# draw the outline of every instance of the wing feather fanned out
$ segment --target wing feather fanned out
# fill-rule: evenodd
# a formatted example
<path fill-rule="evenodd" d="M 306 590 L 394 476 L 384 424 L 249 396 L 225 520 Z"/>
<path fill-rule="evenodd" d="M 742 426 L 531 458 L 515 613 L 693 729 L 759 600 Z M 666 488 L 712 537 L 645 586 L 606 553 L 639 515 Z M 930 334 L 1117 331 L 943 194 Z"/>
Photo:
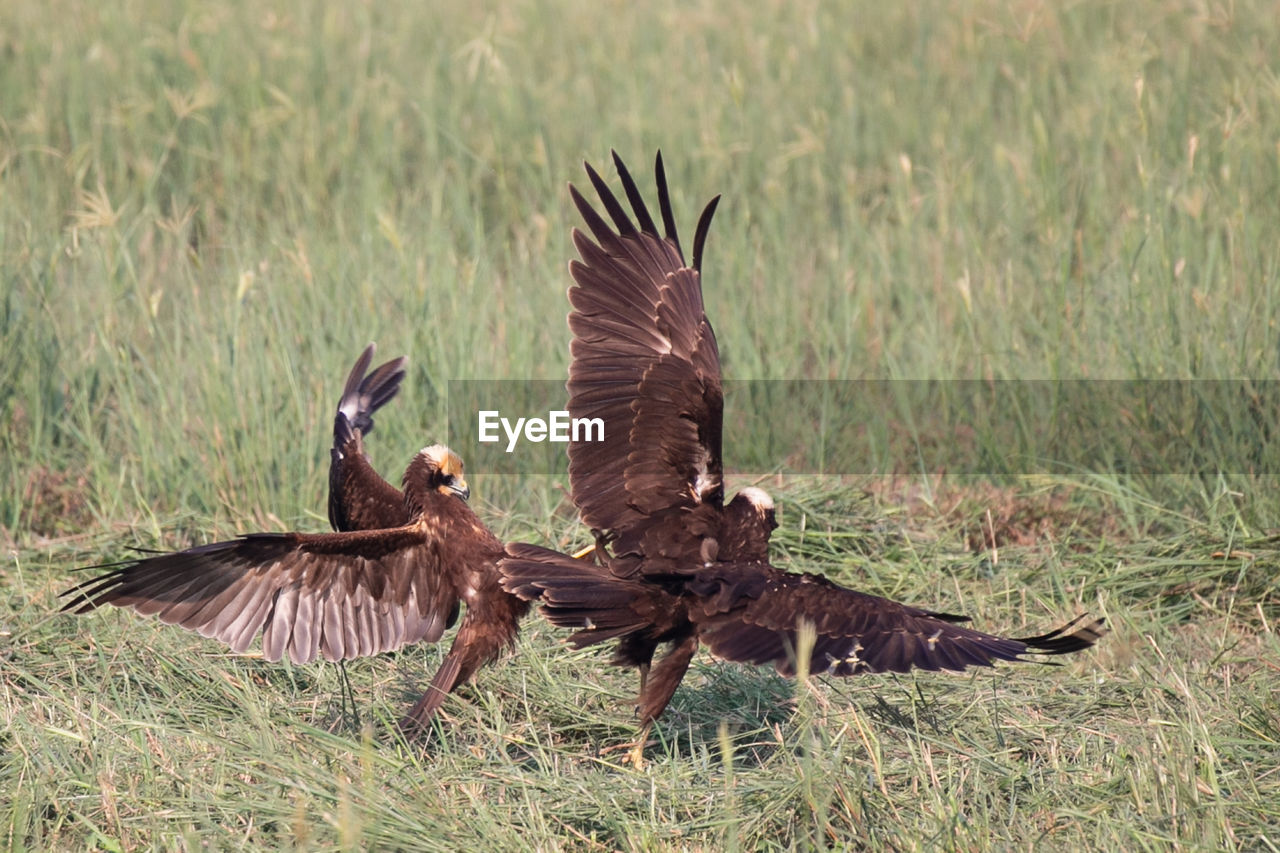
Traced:
<path fill-rule="evenodd" d="M 277 661 L 283 658 L 295 631 L 291 628 L 296 624 L 300 591 L 296 585 L 291 585 L 274 591 L 274 605 L 269 612 L 262 628 L 262 656 L 269 661 Z M 304 633 L 309 636 L 311 631 L 304 628 Z"/>
<path fill-rule="evenodd" d="M 575 284 L 569 291 L 572 338 L 568 409 L 573 418 L 600 418 L 604 424 L 605 441 L 569 443 L 571 492 L 585 522 L 592 528 L 613 533 L 614 553 L 640 552 L 645 530 L 654 525 L 653 515 L 708 502 L 718 508 L 723 499 L 721 454 L 722 396 L 719 358 L 714 333 L 704 311 L 699 273 L 683 261 L 660 157 L 657 166 L 659 199 L 666 235 L 660 236 L 635 183 L 616 153 L 613 158 L 639 228 L 595 169 L 586 166 L 591 182 L 612 225 L 572 186 L 570 192 L 591 235 L 575 230 L 573 238 L 582 260 L 569 264 Z M 699 220 L 699 252 L 714 201 Z"/>
<path fill-rule="evenodd" d="M 349 374 L 338 407 L 338 413 L 344 415 L 352 428 L 357 429 L 366 436 L 374 430 L 373 414 L 397 395 L 406 373 L 407 357 L 401 357 L 387 361 L 366 375 L 377 346 L 371 343 L 364 350 Z"/>
<path fill-rule="evenodd" d="M 112 571 L 69 589 L 63 610 L 84 613 L 106 604 L 125 607 L 219 640 L 241 653 L 261 632 L 264 658 L 275 662 L 287 654 L 294 663 L 306 663 L 321 655 L 332 661 L 390 651 L 420 640 L 436 641 L 457 616 L 459 603 L 439 562 L 438 552 L 419 524 L 388 530 L 325 534 L 253 534 L 234 540 L 112 565 Z"/>
<path fill-rule="evenodd" d="M 390 360 L 366 375 L 376 347 L 371 343 L 358 358 L 348 377 L 336 411 L 330 469 L 329 516 L 333 529 L 341 531 L 379 529 L 402 526 L 410 521 L 402 492 L 379 475 L 363 451 L 363 440 L 374 428 L 373 413 L 396 396 L 405 375 L 406 357 Z"/>
<path fill-rule="evenodd" d="M 714 653 L 725 659 L 760 664 L 773 663 L 782 674 L 795 674 L 795 645 L 801 624 L 812 624 L 816 637 L 808 669 L 815 674 L 829 671 L 841 676 L 867 672 L 905 672 L 913 668 L 928 670 L 961 670 L 969 666 L 989 666 L 998 661 L 1020 661 L 1029 653 L 1057 655 L 1088 648 L 1103 634 L 1102 620 L 1078 620 L 1040 637 L 1009 638 L 992 635 L 957 624 L 963 617 L 935 613 L 844 588 L 818 576 L 784 573 L 766 566 L 747 569 L 767 573 L 768 579 L 758 596 L 724 612 L 707 613 L 700 619 L 700 637 Z M 725 574 L 723 566 L 715 571 Z"/>
<path fill-rule="evenodd" d="M 234 652 L 243 653 L 250 646 L 260 627 L 264 624 L 271 605 L 271 597 L 269 589 L 264 585 L 245 585 L 250 593 L 247 600 L 233 620 L 227 627 L 225 634 L 227 644 Z"/>

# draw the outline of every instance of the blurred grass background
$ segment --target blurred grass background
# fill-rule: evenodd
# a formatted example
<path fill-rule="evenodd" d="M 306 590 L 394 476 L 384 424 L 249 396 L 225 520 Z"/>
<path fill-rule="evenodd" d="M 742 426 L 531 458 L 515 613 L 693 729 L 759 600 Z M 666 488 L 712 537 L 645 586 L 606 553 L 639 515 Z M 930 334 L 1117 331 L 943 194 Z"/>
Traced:
<path fill-rule="evenodd" d="M 653 151 L 662 148 L 686 241 L 702 203 L 724 192 L 705 260 L 706 299 L 732 379 L 916 378 L 1280 378 L 1280 16 L 1265 2 L 875 3 L 464 3 L 19 3 L 0 15 L 0 525 L 8 556 L 0 572 L 4 844 L 14 848 L 254 846 L 631 848 L 822 847 L 1274 848 L 1280 841 L 1276 612 L 1280 489 L 1231 459 L 1220 476 L 1125 478 L 1104 470 L 1004 483 L 928 478 L 848 482 L 783 479 L 779 561 L 885 594 L 975 614 L 989 627 L 1051 622 L 1081 606 L 1107 613 L 1117 630 L 1096 653 L 1057 669 L 790 686 L 761 671 L 701 662 L 663 722 L 649 772 L 619 770 L 609 749 L 630 736 L 630 682 L 531 620 L 526 645 L 450 707 L 454 727 L 424 751 L 387 743 L 380 717 L 394 717 L 440 652 L 419 648 L 349 667 L 374 734 L 335 718 L 337 670 L 273 668 L 123 613 L 81 621 L 51 615 L 72 566 L 118 557 L 126 545 L 174 547 L 258 528 L 322 528 L 328 437 L 339 384 L 365 341 L 412 359 L 405 392 L 379 420 L 373 458 L 393 480 L 416 449 L 442 436 L 448 379 L 563 378 L 572 209 L 564 185 L 616 147 L 648 192 Z M 502 536 L 556 542 L 579 537 L 559 478 L 490 477 L 469 471 L 480 512 Z"/>

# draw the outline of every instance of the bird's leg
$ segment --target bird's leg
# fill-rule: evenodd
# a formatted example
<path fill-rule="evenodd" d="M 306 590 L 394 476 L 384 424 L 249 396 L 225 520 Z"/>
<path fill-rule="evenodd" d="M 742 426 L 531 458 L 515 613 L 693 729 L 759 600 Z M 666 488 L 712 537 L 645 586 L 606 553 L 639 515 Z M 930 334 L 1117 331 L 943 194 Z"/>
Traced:
<path fill-rule="evenodd" d="M 638 738 L 623 760 L 623 764 L 629 764 L 639 770 L 644 768 L 643 752 L 654 721 L 650 718 L 645 720 L 639 733 Z M 651 668 L 651 660 L 646 660 L 637 664 L 640 681 L 640 689 L 636 699 L 635 713 L 639 716 L 642 712 L 646 686 Z"/>
<path fill-rule="evenodd" d="M 355 730 L 359 730 L 360 726 L 359 712 L 355 702 L 353 690 L 345 666 L 345 660 L 339 660 L 338 665 L 340 676 L 341 716 L 345 724 L 347 717 L 348 700 L 350 701 L 351 717 Z"/>
<path fill-rule="evenodd" d="M 585 559 L 589 557 L 598 565 L 603 565 L 608 556 L 606 545 L 616 537 L 610 532 L 592 528 L 594 544 L 581 548 L 571 556 L 575 559 Z"/>
<path fill-rule="evenodd" d="M 593 528 L 592 532 L 595 542 L 593 553 L 596 564 L 603 566 L 608 558 L 609 554 L 607 547 L 609 543 L 616 539 L 616 535 L 612 532 Z"/>
<path fill-rule="evenodd" d="M 653 721 L 649 720 L 642 726 L 637 739 L 633 747 L 629 752 L 625 761 L 637 770 L 643 770 L 645 766 L 644 753 L 644 749 L 647 744 L 648 737 L 652 729 Z"/>
<path fill-rule="evenodd" d="M 690 635 L 677 643 L 673 649 L 656 664 L 651 673 L 647 662 L 640 665 L 643 688 L 639 701 L 638 711 L 642 722 L 641 731 L 637 741 L 629 756 L 630 763 L 638 769 L 644 767 L 643 752 L 654 721 L 667 706 L 676 688 L 682 679 L 699 644 L 697 635 Z"/>

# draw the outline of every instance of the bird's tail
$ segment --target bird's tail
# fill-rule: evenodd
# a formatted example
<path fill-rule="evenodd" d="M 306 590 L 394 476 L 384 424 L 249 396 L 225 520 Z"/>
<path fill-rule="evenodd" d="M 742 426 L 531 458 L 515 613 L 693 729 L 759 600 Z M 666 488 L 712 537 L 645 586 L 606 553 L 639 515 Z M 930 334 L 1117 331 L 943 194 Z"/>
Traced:
<path fill-rule="evenodd" d="M 580 629 L 567 640 L 576 648 L 593 645 L 649 628 L 654 623 L 645 614 L 671 604 L 669 594 L 653 585 L 615 576 L 605 567 L 538 546 L 518 543 L 506 546 L 507 555 L 500 563 L 503 588 L 524 600 L 539 602 L 542 614 L 555 626 Z"/>

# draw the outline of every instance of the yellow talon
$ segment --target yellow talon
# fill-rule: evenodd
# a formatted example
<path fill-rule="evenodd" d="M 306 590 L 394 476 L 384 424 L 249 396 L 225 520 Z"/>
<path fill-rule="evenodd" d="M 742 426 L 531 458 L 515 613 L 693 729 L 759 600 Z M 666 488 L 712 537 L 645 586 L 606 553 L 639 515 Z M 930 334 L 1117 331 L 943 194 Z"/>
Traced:
<path fill-rule="evenodd" d="M 644 750 L 646 738 L 642 736 L 628 753 L 626 763 L 630 764 L 635 770 L 643 770 L 645 766 Z"/>

